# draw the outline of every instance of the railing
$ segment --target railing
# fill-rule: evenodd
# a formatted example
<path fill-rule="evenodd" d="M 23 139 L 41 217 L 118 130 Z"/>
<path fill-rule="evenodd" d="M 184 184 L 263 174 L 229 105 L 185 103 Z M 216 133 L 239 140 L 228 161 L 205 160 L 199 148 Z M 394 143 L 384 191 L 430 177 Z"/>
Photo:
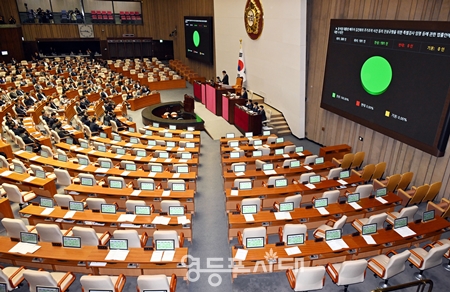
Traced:
<path fill-rule="evenodd" d="M 427 285 L 429 284 L 428 292 L 431 292 L 433 288 L 433 284 L 432 280 L 427 279 L 423 279 L 425 280 L 416 281 L 398 285 L 388 287 L 384 288 L 378 288 L 371 291 L 372 292 L 384 292 L 401 290 L 406 288 L 415 287 L 417 286 L 417 292 L 423 292 Z"/>

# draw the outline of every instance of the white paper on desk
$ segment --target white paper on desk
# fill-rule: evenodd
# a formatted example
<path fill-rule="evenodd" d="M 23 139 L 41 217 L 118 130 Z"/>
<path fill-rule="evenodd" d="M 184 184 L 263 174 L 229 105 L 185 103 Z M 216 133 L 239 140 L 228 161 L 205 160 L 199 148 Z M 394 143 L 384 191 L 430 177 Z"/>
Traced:
<path fill-rule="evenodd" d="M 310 189 L 315 189 L 316 187 L 314 184 L 308 183 L 304 185 Z"/>
<path fill-rule="evenodd" d="M 161 261 L 166 262 L 171 262 L 173 260 L 175 253 L 175 251 L 164 251 Z"/>
<path fill-rule="evenodd" d="M 126 142 L 125 147 L 129 147 L 134 145 L 131 143 L 127 143 Z"/>
<path fill-rule="evenodd" d="M 174 148 L 171 147 L 166 147 L 166 151 L 170 151 Z"/>
<path fill-rule="evenodd" d="M 236 177 L 244 176 L 246 174 L 243 172 L 238 172 L 234 173 Z"/>
<path fill-rule="evenodd" d="M 320 207 L 316 209 L 321 215 L 327 215 L 330 213 L 325 209 L 327 208 L 321 207 Z"/>
<path fill-rule="evenodd" d="M 295 247 L 285 248 L 286 253 L 287 253 L 288 256 L 301 253 L 301 251 L 298 246 L 293 246 Z"/>
<path fill-rule="evenodd" d="M 326 241 L 326 242 L 330 248 L 334 251 L 339 250 L 346 248 L 350 248 L 349 247 L 345 242 L 343 239 L 334 239 L 336 240 L 332 240 Z"/>
<path fill-rule="evenodd" d="M 349 203 L 350 206 L 357 210 L 362 209 L 362 208 L 359 204 L 355 202 L 353 202 Z"/>
<path fill-rule="evenodd" d="M 117 155 L 113 158 L 117 159 L 120 159 L 123 155 Z"/>
<path fill-rule="evenodd" d="M 267 144 L 262 145 L 263 147 L 267 148 L 271 147 Z"/>
<path fill-rule="evenodd" d="M 142 157 L 135 157 L 134 160 L 141 160 Z"/>
<path fill-rule="evenodd" d="M 403 237 L 407 237 L 412 236 L 417 234 L 412 230 L 408 227 L 406 226 L 404 227 L 398 228 L 394 228 L 394 231 L 398 233 L 399 235 Z"/>
<path fill-rule="evenodd" d="M 78 195 L 81 193 L 74 191 L 70 191 L 69 194 L 72 195 Z"/>
<path fill-rule="evenodd" d="M 189 160 L 185 159 L 180 159 L 177 161 L 182 162 L 186 162 Z"/>
<path fill-rule="evenodd" d="M 168 225 L 170 221 L 171 218 L 169 217 L 161 216 L 157 216 L 153 219 L 152 224 L 157 224 Z"/>
<path fill-rule="evenodd" d="M 122 133 L 126 134 L 130 133 L 127 131 L 122 131 Z"/>
<path fill-rule="evenodd" d="M 135 214 L 122 214 L 118 217 L 117 221 L 120 222 L 133 222 L 135 220 L 136 216 Z"/>
<path fill-rule="evenodd" d="M 172 177 L 173 178 L 179 178 L 180 177 L 180 173 L 174 173 Z"/>
<path fill-rule="evenodd" d="M 286 158 L 290 158 L 290 155 L 288 154 L 283 154 L 283 157 Z"/>
<path fill-rule="evenodd" d="M 244 215 L 246 222 L 253 222 L 254 220 L 253 214 L 244 214 Z"/>
<path fill-rule="evenodd" d="M 340 179 L 336 181 L 338 182 L 342 185 L 346 185 L 349 184 L 345 181 L 346 180 Z"/>
<path fill-rule="evenodd" d="M 48 215 L 52 213 L 54 209 L 55 208 L 46 208 L 39 214 L 42 215 Z"/>
<path fill-rule="evenodd" d="M 105 173 L 109 170 L 106 168 L 97 168 L 95 171 L 95 173 Z"/>
<path fill-rule="evenodd" d="M 176 150 L 181 151 L 185 151 L 185 148 L 180 147 Z"/>
<path fill-rule="evenodd" d="M 387 204 L 385 203 L 389 202 L 381 197 L 376 197 L 375 199 L 381 203 L 383 204 Z"/>
<path fill-rule="evenodd" d="M 172 161 L 172 159 L 170 158 L 168 158 L 164 160 L 166 161 L 164 162 L 168 163 Z"/>
<path fill-rule="evenodd" d="M 362 235 L 363 239 L 365 240 L 367 244 L 376 244 L 376 242 L 371 235 Z"/>
<path fill-rule="evenodd" d="M 244 261 L 245 260 L 248 253 L 248 250 L 242 249 L 238 249 L 234 258 L 235 259 L 240 261 Z"/>
<path fill-rule="evenodd" d="M 230 195 L 233 196 L 238 196 L 239 194 L 239 190 L 231 190 Z"/>
<path fill-rule="evenodd" d="M 291 220 L 292 218 L 290 214 L 290 212 L 274 212 L 276 220 Z"/>
<path fill-rule="evenodd" d="M 70 219 L 75 215 L 76 211 L 69 211 L 62 217 L 65 219 Z"/>
<path fill-rule="evenodd" d="M 81 170 L 82 170 L 88 166 L 84 165 L 81 165 L 76 169 Z"/>
<path fill-rule="evenodd" d="M 125 171 L 120 174 L 122 176 L 128 176 L 130 173 L 130 171 Z"/>
<path fill-rule="evenodd" d="M 124 261 L 126 258 L 129 252 L 129 250 L 110 250 L 105 258 L 105 260 L 111 260 Z"/>
<path fill-rule="evenodd" d="M 5 171 L 0 174 L 2 176 L 8 176 L 14 172 L 11 171 Z"/>
<path fill-rule="evenodd" d="M 162 251 L 153 251 L 150 261 L 151 262 L 161 262 L 162 257 L 164 252 Z"/>
<path fill-rule="evenodd" d="M 85 150 L 83 149 L 85 148 L 79 147 L 74 150 L 77 152 Z"/>
<path fill-rule="evenodd" d="M 9 252 L 16 253 L 25 254 L 29 253 L 31 254 L 38 250 L 41 246 L 34 244 L 19 242 L 14 247 L 9 250 Z"/>
<path fill-rule="evenodd" d="M 236 151 L 242 150 L 238 147 L 235 147 L 233 149 Z"/>
<path fill-rule="evenodd" d="M 177 216 L 178 224 L 189 224 L 191 221 L 190 220 L 185 217 L 187 216 L 179 216 L 178 218 Z"/>
<path fill-rule="evenodd" d="M 170 131 L 168 129 L 165 129 L 161 131 L 165 133 L 168 132 Z"/>
<path fill-rule="evenodd" d="M 141 190 L 133 190 L 133 192 L 129 195 L 132 196 L 139 196 L 139 195 L 141 192 Z"/>
<path fill-rule="evenodd" d="M 20 150 L 13 153 L 19 155 L 21 154 L 25 152 L 26 151 Z"/>
<path fill-rule="evenodd" d="M 164 197 L 166 197 L 170 196 L 171 191 L 169 190 L 165 190 L 163 191 L 161 196 Z"/>
<path fill-rule="evenodd" d="M 28 177 L 22 181 L 26 182 L 30 182 L 32 181 L 37 177 L 32 176 L 30 176 Z"/>
<path fill-rule="evenodd" d="M 297 155 L 299 156 L 303 156 L 305 155 L 301 152 L 297 152 Z"/>
<path fill-rule="evenodd" d="M 119 142 L 117 141 L 113 140 L 109 142 L 112 144 L 117 144 Z"/>
<path fill-rule="evenodd" d="M 154 162 L 157 161 L 157 158 L 152 158 L 151 157 L 150 162 Z"/>
<path fill-rule="evenodd" d="M 107 263 L 105 262 L 91 262 L 90 261 L 89 266 L 96 267 L 102 267 L 106 266 Z"/>
<path fill-rule="evenodd" d="M 147 145 L 146 149 L 152 149 L 153 147 L 153 145 Z"/>
<path fill-rule="evenodd" d="M 263 171 L 265 175 L 275 175 L 278 173 L 274 170 L 267 170 Z"/>
<path fill-rule="evenodd" d="M 156 173 L 154 172 L 150 172 L 148 175 L 148 177 L 155 177 L 156 175 Z"/>
<path fill-rule="evenodd" d="M 312 167 L 308 166 L 304 166 L 304 168 L 308 170 L 312 170 Z"/>
<path fill-rule="evenodd" d="M 35 156 L 29 159 L 32 161 L 34 161 L 40 158 L 40 156 Z"/>
<path fill-rule="evenodd" d="M 97 152 L 94 150 L 92 150 L 87 153 L 89 154 L 93 154 Z"/>

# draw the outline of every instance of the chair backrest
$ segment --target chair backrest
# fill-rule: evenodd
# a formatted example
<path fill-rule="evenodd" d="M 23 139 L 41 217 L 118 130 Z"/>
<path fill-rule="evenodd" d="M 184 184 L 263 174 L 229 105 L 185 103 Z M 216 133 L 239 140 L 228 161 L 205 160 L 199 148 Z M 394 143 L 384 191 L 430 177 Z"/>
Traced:
<path fill-rule="evenodd" d="M 80 180 L 80 182 L 83 178 L 92 179 L 93 183 L 93 185 L 97 185 L 96 179 L 95 179 L 94 175 L 86 173 L 80 173 L 78 176 L 78 177 Z"/>
<path fill-rule="evenodd" d="M 61 169 L 55 168 L 54 171 L 55 174 L 57 179 L 56 183 L 59 185 L 68 186 L 72 184 L 71 176 L 70 176 L 69 172 L 65 169 Z M 95 179 L 94 182 L 95 184 Z"/>
<path fill-rule="evenodd" d="M 2 186 L 5 191 L 6 191 L 8 199 L 13 202 L 17 203 L 22 204 L 24 203 L 23 198 L 18 187 L 15 185 L 7 183 L 3 183 Z"/>
<path fill-rule="evenodd" d="M 56 143 L 60 143 L 61 140 L 59 136 L 56 131 L 52 130 L 50 130 L 51 135 L 55 142 Z"/>
<path fill-rule="evenodd" d="M 23 140 L 20 136 L 15 136 L 16 142 L 21 150 L 25 150 L 26 145 L 25 144 Z"/>
<path fill-rule="evenodd" d="M 7 218 L 6 217 L 1 220 L 2 224 L 6 230 L 6 234 L 8 237 L 15 238 L 20 238 L 20 232 L 28 232 L 28 230 L 25 224 L 21 219 L 17 219 Z"/>
<path fill-rule="evenodd" d="M 397 189 L 401 189 L 405 190 L 407 189 L 409 185 L 412 180 L 414 172 L 406 172 L 401 175 L 401 178 L 398 184 Z"/>
<path fill-rule="evenodd" d="M 285 197 L 284 202 L 293 202 L 294 204 L 294 208 L 299 208 L 302 199 L 302 195 L 300 194 L 296 194 L 298 195 L 294 195 Z"/>
<path fill-rule="evenodd" d="M 267 163 L 261 160 L 257 159 L 256 158 L 255 163 L 256 170 L 258 170 L 262 169 L 264 164 L 265 164 Z M 283 165 L 284 167 L 284 164 Z"/>
<path fill-rule="evenodd" d="M 47 153 L 48 157 L 53 157 L 54 154 L 52 149 L 50 147 L 43 145 L 41 145 L 41 150 Z"/>
<path fill-rule="evenodd" d="M 344 155 L 341 161 L 341 163 L 340 167 L 343 169 L 349 169 L 351 166 L 354 159 L 354 154 L 352 153 L 348 153 Z"/>
<path fill-rule="evenodd" d="M 284 151 L 282 151 L 286 154 L 288 154 L 292 152 L 295 152 L 296 145 L 288 145 L 284 147 Z"/>
<path fill-rule="evenodd" d="M 270 144 L 276 142 L 276 139 L 279 137 L 275 136 L 271 136 L 267 138 L 267 144 Z"/>
<path fill-rule="evenodd" d="M 27 173 L 27 168 L 22 161 L 21 161 L 17 159 L 14 159 L 12 160 L 13 166 L 17 166 L 16 165 L 21 167 L 25 173 L 26 171 Z"/>
<path fill-rule="evenodd" d="M 386 162 L 379 162 L 379 163 L 375 165 L 375 169 L 374 171 L 371 179 L 373 180 L 375 179 L 379 180 L 383 175 L 385 171 L 386 167 Z"/>
<path fill-rule="evenodd" d="M 0 156 L 0 167 L 7 168 L 9 168 L 9 163 L 5 157 L 1 155 Z"/>
<path fill-rule="evenodd" d="M 246 239 L 250 237 L 264 237 L 265 240 L 266 238 L 267 232 L 265 227 L 253 227 L 249 228 L 244 228 L 242 234 L 243 234 L 242 241 L 243 239 L 242 243 L 245 247 L 246 244 Z"/>
<path fill-rule="evenodd" d="M 305 234 L 305 236 L 304 240 L 306 241 L 307 231 L 307 226 L 304 224 L 285 224 L 283 228 L 283 236 L 282 240 L 283 242 L 287 242 L 287 236 L 293 234 Z"/>
<path fill-rule="evenodd" d="M 139 248 L 141 247 L 141 243 L 139 235 L 137 231 L 135 230 L 115 230 L 113 234 L 114 239 L 127 239 L 128 241 L 128 247 L 131 248 Z"/>
<path fill-rule="evenodd" d="M 137 279 L 138 292 L 141 292 L 145 290 L 153 290 L 170 291 L 170 286 L 166 275 L 139 275 Z"/>
<path fill-rule="evenodd" d="M 316 155 L 309 155 L 311 156 L 307 156 L 304 161 L 304 164 L 307 165 L 315 162 L 315 158 L 319 157 Z"/>
<path fill-rule="evenodd" d="M 255 150 L 259 150 L 262 151 L 262 155 L 265 156 L 270 155 L 270 148 L 261 146 L 257 146 L 259 147 Z M 242 152 L 243 153 L 243 150 L 241 150 Z M 241 155 L 243 156 L 243 154 Z"/>
<path fill-rule="evenodd" d="M 304 173 L 300 175 L 300 180 L 299 178 L 300 183 L 309 182 L 309 177 L 314 176 L 312 175 L 317 175 L 313 172 L 307 172 L 309 173 Z"/>
<path fill-rule="evenodd" d="M 361 151 L 356 153 L 355 153 L 351 166 L 351 168 L 354 168 L 359 169 L 363 163 L 365 156 L 365 152 Z"/>
<path fill-rule="evenodd" d="M 232 163 L 231 166 L 231 170 L 235 171 L 234 170 L 234 168 L 237 166 L 244 166 L 247 164 L 244 162 L 239 162 L 237 163 Z"/>
<path fill-rule="evenodd" d="M 409 250 L 406 250 L 401 253 L 392 256 L 389 260 L 385 267 L 385 274 L 383 278 L 383 279 L 387 279 L 402 272 L 405 268 L 405 264 L 411 253 Z"/>
<path fill-rule="evenodd" d="M 108 187 L 111 181 L 120 181 L 122 186 L 122 190 L 124 188 L 126 188 L 126 184 L 125 181 L 123 177 L 109 176 L 107 178 Z"/>
<path fill-rule="evenodd" d="M 244 178 L 242 179 L 235 179 L 233 185 L 235 188 L 239 188 L 239 184 L 242 182 L 250 182 L 251 184 L 252 180 L 248 178 Z"/>
<path fill-rule="evenodd" d="M 394 192 L 396 189 L 401 179 L 401 174 L 395 174 L 388 177 L 388 181 L 386 185 L 387 192 Z"/>
<path fill-rule="evenodd" d="M 340 219 L 335 222 L 333 226 L 333 229 L 339 229 L 343 228 L 346 222 L 347 218 L 346 214 L 345 216 L 344 214 Z"/>
<path fill-rule="evenodd" d="M 413 196 L 408 203 L 408 205 L 410 205 L 419 204 L 423 199 L 426 195 L 430 187 L 427 183 L 416 188 Z"/>
<path fill-rule="evenodd" d="M 414 216 L 418 209 L 418 206 L 410 206 L 408 207 L 404 207 L 399 213 L 398 219 L 399 218 L 404 217 L 408 217 L 408 222 L 412 222 L 414 220 Z"/>
<path fill-rule="evenodd" d="M 29 291 L 36 291 L 36 286 L 52 287 L 57 288 L 58 286 L 57 282 L 55 280 L 49 272 L 45 271 L 41 271 L 31 270 L 28 269 L 23 272 L 24 279 L 25 278 L 29 285 Z"/>
<path fill-rule="evenodd" d="M 339 167 L 331 169 L 330 170 L 327 177 L 328 179 L 332 179 L 339 178 L 339 175 L 342 170 L 342 167 Z"/>
<path fill-rule="evenodd" d="M 109 276 L 105 276 L 101 275 L 97 276 L 85 275 L 80 277 L 80 281 L 81 285 L 84 290 L 84 291 L 95 290 L 95 289 L 100 290 L 106 290 L 117 291 L 114 284 Z"/>
<path fill-rule="evenodd" d="M 377 229 L 383 229 L 384 227 L 383 225 L 386 220 L 387 216 L 387 213 L 383 213 L 385 212 L 378 214 L 377 214 L 370 216 L 366 224 L 370 224 L 375 223 L 377 224 Z"/>
<path fill-rule="evenodd" d="M 32 171 L 34 175 L 36 175 L 36 171 L 42 171 L 46 172 L 45 171 L 41 166 L 32 164 L 31 163 L 30 168 Z"/>
<path fill-rule="evenodd" d="M 285 161 L 284 159 L 282 166 L 283 168 L 288 167 L 290 167 L 290 163 L 293 161 L 297 161 L 297 159 L 286 159 Z"/>
<path fill-rule="evenodd" d="M 180 246 L 179 241 L 178 234 L 176 230 L 158 230 L 153 233 L 153 241 L 158 240 L 174 240 L 175 244 L 175 248 L 179 248 Z"/>
<path fill-rule="evenodd" d="M 56 203 L 58 206 L 68 208 L 69 206 L 69 202 L 74 201 L 73 197 L 71 195 L 65 194 L 56 194 L 52 197 L 55 199 Z"/>
<path fill-rule="evenodd" d="M 118 132 L 118 128 L 117 123 L 113 120 L 108 121 L 110 122 L 112 129 L 113 132 Z"/>
<path fill-rule="evenodd" d="M 361 173 L 361 178 L 366 182 L 371 180 L 374 173 L 376 167 L 375 164 L 367 164 L 363 169 Z"/>
<path fill-rule="evenodd" d="M 306 291 L 322 289 L 324 284 L 325 268 L 324 266 L 317 266 L 313 267 L 302 267 L 297 270 L 296 281 L 294 291 Z"/>
<path fill-rule="evenodd" d="M 438 181 L 431 184 L 426 195 L 425 196 L 422 201 L 426 201 L 425 202 L 429 201 L 433 201 L 436 196 L 439 192 L 442 185 L 442 182 Z"/>
<path fill-rule="evenodd" d="M 261 199 L 259 198 L 244 198 L 246 199 L 242 199 L 241 204 L 241 210 L 243 205 L 252 205 L 256 204 L 256 210 L 258 213 L 261 209 Z"/>
<path fill-rule="evenodd" d="M 327 191 L 323 192 L 322 198 L 327 198 L 328 200 L 328 204 L 330 204 L 337 203 L 340 193 L 340 191 L 338 190 L 329 190 L 331 191 Z"/>
<path fill-rule="evenodd" d="M 367 198 L 371 195 L 373 189 L 373 185 L 371 184 L 366 184 L 364 185 L 358 185 L 355 190 L 355 193 L 360 193 L 360 199 Z"/>
<path fill-rule="evenodd" d="M 7 287 L 6 291 L 11 291 L 15 289 L 11 286 L 9 279 L 9 276 L 5 274 L 1 268 L 0 269 L 0 283 L 5 283 L 6 285 L 6 289 Z M 21 277 L 16 277 L 19 278 Z"/>
<path fill-rule="evenodd" d="M 111 166 L 111 168 L 115 166 L 114 165 L 111 159 L 109 158 L 107 158 L 101 157 L 97 159 L 97 162 L 101 168 L 102 161 L 104 163 L 109 163 Z"/>
<path fill-rule="evenodd" d="M 145 201 L 143 200 L 127 200 L 126 203 L 126 211 L 135 213 L 135 206 L 145 206 L 147 205 Z"/>
<path fill-rule="evenodd" d="M 285 179 L 285 177 L 281 175 L 277 175 L 279 176 L 270 176 L 268 179 L 268 180 L 267 184 L 270 185 L 275 185 L 276 180 L 281 179 Z"/>
<path fill-rule="evenodd" d="M 135 162 L 133 161 L 122 160 L 121 162 L 120 160 L 120 167 L 124 169 L 125 167 L 126 169 L 126 165 L 129 164 L 135 165 Z"/>
<path fill-rule="evenodd" d="M 338 272 L 339 277 L 338 278 L 337 285 L 346 285 L 358 283 L 363 282 L 365 277 L 365 273 L 367 266 L 367 262 L 365 259 L 344 261 L 341 266 Z"/>
<path fill-rule="evenodd" d="M 106 200 L 103 198 L 87 198 L 86 201 L 86 203 L 89 209 L 92 210 L 101 210 L 101 204 L 106 204 Z"/>
<path fill-rule="evenodd" d="M 74 226 L 72 229 L 73 236 L 80 237 L 81 239 L 81 245 L 84 246 L 95 246 L 99 245 L 99 239 L 94 228 Z"/>
<path fill-rule="evenodd" d="M 47 242 L 63 243 L 62 242 L 62 237 L 63 235 L 58 225 L 54 224 L 49 224 L 39 223 L 37 224 L 36 225 L 36 229 L 40 239 L 40 241 Z"/>
<path fill-rule="evenodd" d="M 171 189 L 172 189 L 172 185 L 176 183 L 183 184 L 185 184 L 185 181 L 182 179 L 169 179 L 167 182 L 168 188 Z"/>
<path fill-rule="evenodd" d="M 169 207 L 172 206 L 181 206 L 181 204 L 179 200 L 162 200 L 161 203 L 161 212 L 169 212 Z"/>
<path fill-rule="evenodd" d="M 436 246 L 429 250 L 429 251 L 425 257 L 424 257 L 422 265 L 419 269 L 424 270 L 441 264 L 443 255 L 449 250 L 450 246 L 449 244 L 444 244 L 441 246 Z"/>

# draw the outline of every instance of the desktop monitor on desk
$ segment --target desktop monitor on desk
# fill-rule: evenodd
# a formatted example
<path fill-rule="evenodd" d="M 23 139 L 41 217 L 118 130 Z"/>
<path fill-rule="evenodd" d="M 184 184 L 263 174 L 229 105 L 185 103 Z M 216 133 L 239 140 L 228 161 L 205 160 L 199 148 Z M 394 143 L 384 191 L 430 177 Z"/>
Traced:
<path fill-rule="evenodd" d="M 101 213 L 110 214 L 116 214 L 116 205 L 114 204 L 101 204 Z"/>
<path fill-rule="evenodd" d="M 98 151 L 101 152 L 106 152 L 106 146 L 104 145 L 98 145 L 97 148 Z"/>
<path fill-rule="evenodd" d="M 372 224 L 367 224 L 362 226 L 362 235 L 371 235 L 376 233 L 377 231 L 377 223 L 370 223 Z"/>
<path fill-rule="evenodd" d="M 262 166 L 262 170 L 265 171 L 267 171 L 274 170 L 274 166 L 273 163 L 264 163 Z"/>
<path fill-rule="evenodd" d="M 78 157 L 78 162 L 80 165 L 84 165 L 85 166 L 89 165 L 89 160 L 85 158 L 80 157 L 79 159 Z"/>
<path fill-rule="evenodd" d="M 117 135 L 114 135 L 113 138 L 114 141 L 120 142 L 121 140 L 121 136 Z"/>
<path fill-rule="evenodd" d="M 8 292 L 6 283 L 0 283 L 0 292 Z"/>
<path fill-rule="evenodd" d="M 335 240 L 337 239 L 341 239 L 342 237 L 342 230 L 340 229 L 334 229 L 330 230 L 326 230 L 325 233 L 325 241 Z"/>
<path fill-rule="evenodd" d="M 146 191 L 153 191 L 154 189 L 154 183 L 152 182 L 141 182 L 140 185 L 140 189 Z"/>
<path fill-rule="evenodd" d="M 126 154 L 126 150 L 123 148 L 116 148 L 116 154 L 121 155 L 125 155 Z"/>
<path fill-rule="evenodd" d="M 304 242 L 305 234 L 301 233 L 302 234 L 288 234 L 287 236 L 287 240 L 286 244 L 289 245 L 297 245 L 304 244 Z"/>
<path fill-rule="evenodd" d="M 324 157 L 317 157 L 316 159 L 315 157 L 314 164 L 316 165 L 325 163 L 324 162 Z"/>
<path fill-rule="evenodd" d="M 86 178 L 82 177 L 81 180 L 81 185 L 86 186 L 93 186 L 94 184 L 94 182 L 92 178 Z"/>
<path fill-rule="evenodd" d="M 54 207 L 54 203 L 52 199 L 51 198 L 47 198 L 41 197 L 40 200 L 40 206 L 43 207 L 48 208 L 52 208 Z"/>
<path fill-rule="evenodd" d="M 146 206 L 142 205 L 142 206 L 137 205 L 136 207 L 135 205 L 135 215 L 151 215 L 151 210 L 150 206 Z"/>
<path fill-rule="evenodd" d="M 262 151 L 260 150 L 256 150 L 252 152 L 252 157 L 261 157 L 262 155 Z"/>
<path fill-rule="evenodd" d="M 276 179 L 275 182 L 275 187 L 287 187 L 288 183 L 288 180 L 285 178 L 281 179 Z"/>
<path fill-rule="evenodd" d="M 80 142 L 80 147 L 86 149 L 90 148 L 89 147 L 89 146 L 87 142 Z"/>
<path fill-rule="evenodd" d="M 37 233 L 25 232 L 20 232 L 20 242 L 33 244 L 37 244 L 38 242 L 38 235 Z"/>
<path fill-rule="evenodd" d="M 176 168 L 176 172 L 179 173 L 189 173 L 189 167 L 187 166 L 179 166 L 177 167 Z"/>
<path fill-rule="evenodd" d="M 135 137 L 131 137 L 129 143 L 136 144 L 140 143 L 139 142 L 137 138 Z"/>
<path fill-rule="evenodd" d="M 233 151 L 231 152 L 230 153 L 230 158 L 239 158 L 240 156 L 240 152 L 238 151 Z"/>
<path fill-rule="evenodd" d="M 78 211 L 76 212 L 84 211 L 84 203 L 82 202 L 74 201 L 70 201 L 69 204 L 69 210 L 72 211 Z"/>
<path fill-rule="evenodd" d="M 36 292 L 60 292 L 60 288 L 56 287 L 37 286 L 36 287 Z"/>
<path fill-rule="evenodd" d="M 111 169 L 112 167 L 112 165 L 110 161 L 101 161 L 100 164 L 100 168 Z"/>
<path fill-rule="evenodd" d="M 109 187 L 112 188 L 117 189 L 121 189 L 123 188 L 122 181 L 118 180 L 115 180 L 113 179 L 109 181 Z"/>
<path fill-rule="evenodd" d="M 192 153 L 188 152 L 184 152 L 181 154 L 181 158 L 184 159 L 192 159 Z"/>
<path fill-rule="evenodd" d="M 226 133 L 226 138 L 230 139 L 231 138 L 235 138 L 235 134 L 233 133 Z"/>
<path fill-rule="evenodd" d="M 295 151 L 296 153 L 300 153 L 304 151 L 304 147 L 302 146 L 297 146 L 296 148 L 295 146 Z"/>
<path fill-rule="evenodd" d="M 109 249 L 112 250 L 128 250 L 128 240 L 126 239 L 110 239 L 109 242 Z"/>
<path fill-rule="evenodd" d="M 425 222 L 430 221 L 435 219 L 435 212 L 434 210 L 431 210 L 423 212 L 423 215 L 422 222 Z"/>
<path fill-rule="evenodd" d="M 176 130 L 176 128 L 177 130 L 176 125 L 169 125 L 169 129 L 172 130 Z"/>
<path fill-rule="evenodd" d="M 147 142 L 147 146 L 156 146 L 156 141 L 154 140 L 148 140 Z"/>
<path fill-rule="evenodd" d="M 154 133 L 150 130 L 145 130 L 145 135 L 150 136 L 154 135 L 152 134 Z"/>
<path fill-rule="evenodd" d="M 68 159 L 67 155 L 63 154 L 58 154 L 57 158 L 59 158 L 56 160 L 63 162 L 67 162 L 68 160 Z"/>
<path fill-rule="evenodd" d="M 129 132 L 134 133 L 135 131 L 136 130 L 132 127 L 129 127 L 128 130 Z"/>
<path fill-rule="evenodd" d="M 136 164 L 131 163 L 127 163 L 126 165 L 125 163 L 125 170 L 128 171 L 136 171 L 137 169 L 137 168 Z"/>
<path fill-rule="evenodd" d="M 69 137 L 67 138 L 66 139 L 66 143 L 70 145 L 73 145 L 74 140 L 72 140 L 74 139 Z"/>
<path fill-rule="evenodd" d="M 312 184 L 316 184 L 321 182 L 321 176 L 319 175 L 313 175 L 309 177 L 309 183 Z"/>
<path fill-rule="evenodd" d="M 158 152 L 158 158 L 167 159 L 169 158 L 169 153 L 167 152 Z"/>
<path fill-rule="evenodd" d="M 360 193 L 349 193 L 347 196 L 347 202 L 349 203 L 358 202 L 360 199 Z"/>
<path fill-rule="evenodd" d="M 258 139 L 257 140 L 253 140 L 253 146 L 262 146 L 263 145 L 263 141 Z"/>
<path fill-rule="evenodd" d="M 246 240 L 246 248 L 262 248 L 264 247 L 265 239 L 264 237 L 247 237 Z"/>
<path fill-rule="evenodd" d="M 279 212 L 289 212 L 294 210 L 294 202 L 281 202 L 283 203 L 279 203 Z"/>
<path fill-rule="evenodd" d="M 188 128 L 187 126 L 187 131 L 193 132 L 194 130 L 195 132 L 195 127 L 189 126 Z"/>
<path fill-rule="evenodd" d="M 186 139 L 193 139 L 194 137 L 193 133 L 186 133 L 185 136 Z"/>
<path fill-rule="evenodd" d="M 314 207 L 317 208 L 324 208 L 328 206 L 328 198 L 319 198 L 314 200 Z"/>
<path fill-rule="evenodd" d="M 47 151 L 45 151 L 41 150 L 40 152 L 40 156 L 45 157 L 43 158 L 48 158 L 49 156 Z"/>
<path fill-rule="evenodd" d="M 350 177 L 350 170 L 344 170 L 339 173 L 339 178 L 341 179 L 345 179 Z"/>
<path fill-rule="evenodd" d="M 270 130 L 264 130 L 262 135 L 265 136 L 270 136 L 271 134 Z"/>
<path fill-rule="evenodd" d="M 180 191 L 184 192 L 186 189 L 186 184 L 184 183 L 172 183 L 172 187 L 171 190 L 174 191 Z"/>
<path fill-rule="evenodd" d="M 278 139 L 277 137 L 275 143 L 283 143 L 284 142 L 284 138 L 283 137 L 279 137 Z"/>
<path fill-rule="evenodd" d="M 163 168 L 162 165 L 151 165 L 150 167 L 150 171 L 154 173 L 161 173 L 163 172 Z"/>
<path fill-rule="evenodd" d="M 375 193 L 376 197 L 382 197 L 386 195 L 387 193 L 387 188 L 380 188 L 376 190 Z"/>
<path fill-rule="evenodd" d="M 184 206 L 169 206 L 169 216 L 181 216 L 185 215 L 185 210 Z"/>
<path fill-rule="evenodd" d="M 252 182 L 250 181 L 242 181 L 240 182 L 239 183 L 239 190 L 251 190 L 252 188 Z"/>
<path fill-rule="evenodd" d="M 152 125 L 153 127 L 158 128 L 160 127 L 159 123 L 155 122 L 153 122 Z"/>
<path fill-rule="evenodd" d="M 167 141 L 166 143 L 166 147 L 172 147 L 170 148 L 176 147 L 176 143 L 173 141 Z"/>
<path fill-rule="evenodd" d="M 164 239 L 162 240 L 155 240 L 155 249 L 158 251 L 175 250 L 175 241 L 172 239 Z"/>
<path fill-rule="evenodd" d="M 301 166 L 301 164 L 299 160 L 293 160 L 295 161 L 290 161 L 289 166 L 291 168 L 296 168 Z"/>
<path fill-rule="evenodd" d="M 244 164 L 236 164 L 238 165 L 234 165 L 233 168 L 233 172 L 245 172 L 246 170 L 246 165 Z"/>
<path fill-rule="evenodd" d="M 14 172 L 21 174 L 25 173 L 25 171 L 22 166 L 15 164 L 14 164 L 13 168 Z"/>
<path fill-rule="evenodd" d="M 284 149 L 280 148 L 279 149 L 275 149 L 275 155 L 283 155 L 284 153 Z"/>
<path fill-rule="evenodd" d="M 253 136 L 253 132 L 245 132 L 245 137 L 250 138 L 254 137 Z"/>
<path fill-rule="evenodd" d="M 37 178 L 46 179 L 46 175 L 45 171 L 40 170 L 36 170 L 35 173 L 35 175 Z"/>
<path fill-rule="evenodd" d="M 26 152 L 32 153 L 33 151 L 33 147 L 31 146 L 26 146 L 25 149 Z"/>
<path fill-rule="evenodd" d="M 99 138 L 107 138 L 107 134 L 103 132 L 100 132 L 99 136 L 101 137 Z"/>
<path fill-rule="evenodd" d="M 173 138 L 173 133 L 169 132 L 165 132 L 164 135 L 165 138 Z"/>
<path fill-rule="evenodd" d="M 255 204 L 250 204 L 246 205 L 242 205 L 241 208 L 241 213 L 245 215 L 246 214 L 256 214 L 257 212 L 257 205 Z"/>
<path fill-rule="evenodd" d="M 81 248 L 81 237 L 67 236 L 63 236 L 63 247 L 74 248 Z"/>
<path fill-rule="evenodd" d="M 400 217 L 402 218 L 398 218 L 394 220 L 394 229 L 405 227 L 408 225 L 408 217 Z"/>
<path fill-rule="evenodd" d="M 239 141 L 230 141 L 229 146 L 229 147 L 236 148 L 234 147 L 239 147 Z"/>
<path fill-rule="evenodd" d="M 140 149 L 138 150 L 136 150 L 136 156 L 139 157 L 146 157 L 147 155 L 146 150 Z"/>

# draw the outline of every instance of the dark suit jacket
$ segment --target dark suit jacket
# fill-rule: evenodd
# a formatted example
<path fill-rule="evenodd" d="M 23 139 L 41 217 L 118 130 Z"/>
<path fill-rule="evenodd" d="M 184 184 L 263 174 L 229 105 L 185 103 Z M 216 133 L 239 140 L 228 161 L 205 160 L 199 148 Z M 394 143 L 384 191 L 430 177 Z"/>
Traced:
<path fill-rule="evenodd" d="M 222 79 L 222 83 L 225 85 L 229 85 L 229 79 L 227 74 L 225 74 L 225 75 Z"/>

